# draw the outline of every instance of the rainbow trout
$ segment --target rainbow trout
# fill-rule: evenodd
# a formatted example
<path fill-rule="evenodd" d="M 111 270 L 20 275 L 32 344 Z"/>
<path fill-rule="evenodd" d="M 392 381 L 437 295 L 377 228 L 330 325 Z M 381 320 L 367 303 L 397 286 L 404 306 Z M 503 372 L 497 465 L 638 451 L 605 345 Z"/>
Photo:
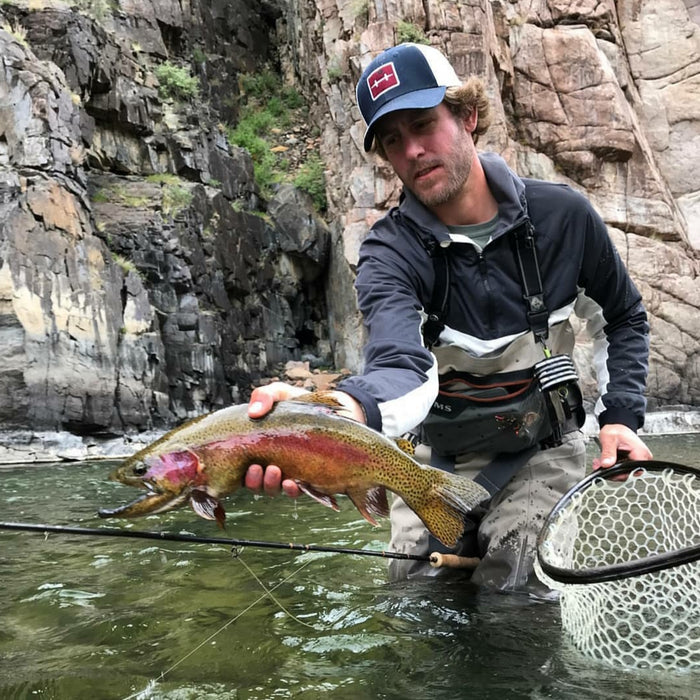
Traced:
<path fill-rule="evenodd" d="M 251 464 L 274 464 L 280 467 L 284 478 L 296 480 L 302 491 L 325 505 L 338 510 L 334 494 L 346 494 L 369 522 L 376 525 L 375 516 L 388 516 L 387 489 L 401 496 L 434 535 L 447 546 L 454 546 L 463 532 L 465 515 L 488 496 L 487 491 L 470 479 L 419 464 L 408 453 L 409 441 L 392 441 L 380 433 L 337 412 L 339 405 L 321 394 L 310 394 L 301 398 L 279 402 L 264 418 L 253 420 L 248 417 L 246 405 L 235 405 L 192 420 L 173 430 L 129 458 L 110 475 L 111 479 L 147 490 L 139 499 L 118 508 L 99 510 L 100 517 L 132 517 L 165 511 L 189 501 L 196 514 L 224 525 L 225 514 L 219 498 L 240 488 L 245 472 Z"/>

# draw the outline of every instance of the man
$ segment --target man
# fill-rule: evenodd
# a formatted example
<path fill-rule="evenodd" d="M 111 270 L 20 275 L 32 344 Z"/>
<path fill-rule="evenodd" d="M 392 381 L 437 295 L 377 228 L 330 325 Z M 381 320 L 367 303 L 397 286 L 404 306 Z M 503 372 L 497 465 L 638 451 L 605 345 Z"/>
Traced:
<path fill-rule="evenodd" d="M 508 590 L 532 584 L 535 541 L 544 518 L 562 495 L 585 474 L 585 448 L 580 430 L 581 404 L 572 364 L 573 334 L 568 320 L 573 312 L 587 320 L 594 342 L 595 361 L 601 396 L 596 405 L 601 453 L 593 467 L 610 467 L 622 452 L 634 459 L 651 459 L 651 453 L 636 433 L 644 421 L 649 328 L 639 293 L 627 274 L 602 221 L 585 198 L 563 185 L 518 178 L 495 153 L 477 154 L 475 143 L 489 125 L 489 107 L 482 83 L 473 77 L 463 84 L 446 58 L 433 47 L 404 43 L 379 54 L 365 70 L 357 86 L 357 101 L 367 126 L 364 146 L 387 160 L 405 186 L 399 205 L 377 222 L 361 247 L 356 283 L 359 304 L 368 332 L 364 373 L 341 382 L 336 394 L 350 416 L 395 437 L 412 430 L 424 440 L 416 452 L 420 459 L 488 483 L 493 498 L 468 524 L 459 552 L 482 559 L 471 578 L 475 583 Z M 391 511 L 393 550 L 426 554 L 436 545 L 416 516 L 397 498 Z M 253 466 L 246 476 L 247 487 L 297 496 L 296 483 L 282 479 L 278 468 Z M 276 402 L 298 391 L 282 383 L 254 390 L 249 409 L 251 417 L 261 417 Z M 540 390 L 551 362 L 567 365 L 567 379 L 549 392 Z M 394 577 L 431 574 L 437 571 L 411 562 L 395 561 L 389 566 Z M 506 408 L 490 409 L 497 397 Z"/>

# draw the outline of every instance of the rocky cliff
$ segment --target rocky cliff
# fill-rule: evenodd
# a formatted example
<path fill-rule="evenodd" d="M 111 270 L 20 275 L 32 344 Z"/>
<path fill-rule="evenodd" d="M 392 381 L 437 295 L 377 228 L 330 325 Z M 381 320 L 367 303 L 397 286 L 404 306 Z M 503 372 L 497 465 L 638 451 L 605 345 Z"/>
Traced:
<path fill-rule="evenodd" d="M 82 434 L 158 428 L 246 397 L 252 383 L 302 352 L 323 353 L 319 360 L 331 364 L 324 293 L 318 279 L 325 266 L 329 241 L 327 228 L 302 192 L 284 185 L 265 201 L 260 198 L 249 153 L 229 143 L 222 124 L 236 122 L 240 75 L 258 72 L 278 60 L 271 40 L 277 11 L 261 3 L 153 3 L 120 5 L 47 3 L 3 4 L 4 30 L 0 32 L 0 227 L 0 347 L 5 361 L 0 369 L 0 417 L 6 426 L 67 430 Z M 166 62 L 197 83 L 197 93 L 181 100 L 160 90 L 155 69 Z"/>
<path fill-rule="evenodd" d="M 602 215 L 644 295 L 652 323 L 652 362 L 649 386 L 650 408 L 697 407 L 700 403 L 700 183 L 700 4 L 695 0 L 481 0 L 450 2 L 306 0 L 144 0 L 8 1 L 0 5 L 0 419 L 6 428 L 67 431 L 78 434 L 117 434 L 165 427 L 185 418 L 247 397 L 251 387 L 276 372 L 282 362 L 307 358 L 315 365 L 361 367 L 362 334 L 351 285 L 358 246 L 373 221 L 396 199 L 399 187 L 386 166 L 361 151 L 362 124 L 354 102 L 354 85 L 362 69 L 380 49 L 406 39 L 430 42 L 448 52 L 461 76 L 476 72 L 486 80 L 497 118 L 480 147 L 499 151 L 520 174 L 566 182 L 587 194 Z M 303 97 L 306 107 L 293 125 L 270 125 L 266 149 L 286 158 L 276 165 L 290 169 L 318 155 L 325 164 L 325 205 L 320 216 L 309 195 L 292 184 L 263 185 L 253 149 L 237 146 L 231 137 L 250 93 L 245 78 L 276 72 Z M 582 333 L 576 357 L 591 396 L 589 349 Z"/>

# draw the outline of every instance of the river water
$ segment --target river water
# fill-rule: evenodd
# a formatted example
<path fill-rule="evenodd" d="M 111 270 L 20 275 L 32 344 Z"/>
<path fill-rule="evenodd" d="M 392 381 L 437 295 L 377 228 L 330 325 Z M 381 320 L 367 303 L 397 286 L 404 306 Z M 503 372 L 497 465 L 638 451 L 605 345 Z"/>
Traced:
<path fill-rule="evenodd" d="M 558 603 L 474 590 L 457 577 L 444 581 L 389 583 L 382 558 L 247 548 L 236 559 L 226 546 L 0 531 L 0 698 L 88 699 L 257 700 L 330 697 L 340 700 L 477 698 L 481 699 L 634 699 L 698 698 L 698 674 L 626 670 L 582 656 L 561 632 Z M 113 463 L 93 463 L 19 466 L 0 469 L 0 520 L 92 527 L 118 527 L 381 550 L 388 540 L 388 523 L 372 528 L 344 498 L 338 514 L 307 499 L 268 499 L 242 491 L 227 499 L 227 530 L 224 534 L 186 509 L 132 521 L 100 521 L 94 516 L 98 507 L 115 506 L 133 498 L 135 490 L 106 480 Z M 657 458 L 698 465 L 700 435 L 646 438 Z"/>

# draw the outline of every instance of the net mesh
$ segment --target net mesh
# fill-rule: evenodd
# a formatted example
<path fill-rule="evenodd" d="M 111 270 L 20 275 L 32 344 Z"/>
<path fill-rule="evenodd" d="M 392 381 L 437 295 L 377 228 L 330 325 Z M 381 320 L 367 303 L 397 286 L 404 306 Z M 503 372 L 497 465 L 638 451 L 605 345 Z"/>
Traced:
<path fill-rule="evenodd" d="M 552 589 L 560 591 L 562 625 L 576 647 L 586 654 L 614 665 L 655 669 L 700 669 L 700 562 L 697 555 L 700 538 L 700 477 L 690 473 L 680 474 L 668 469 L 654 473 L 641 468 L 623 482 L 593 478 L 585 490 L 574 492 L 561 509 L 553 511 L 539 538 L 536 571 L 541 580 Z M 644 558 L 664 558 L 689 548 L 695 560 L 642 574 L 628 574 Z M 624 578 L 595 582 L 584 582 L 588 573 L 600 572 L 611 566 L 628 570 Z M 582 581 L 561 582 L 556 570 L 565 570 Z"/>

